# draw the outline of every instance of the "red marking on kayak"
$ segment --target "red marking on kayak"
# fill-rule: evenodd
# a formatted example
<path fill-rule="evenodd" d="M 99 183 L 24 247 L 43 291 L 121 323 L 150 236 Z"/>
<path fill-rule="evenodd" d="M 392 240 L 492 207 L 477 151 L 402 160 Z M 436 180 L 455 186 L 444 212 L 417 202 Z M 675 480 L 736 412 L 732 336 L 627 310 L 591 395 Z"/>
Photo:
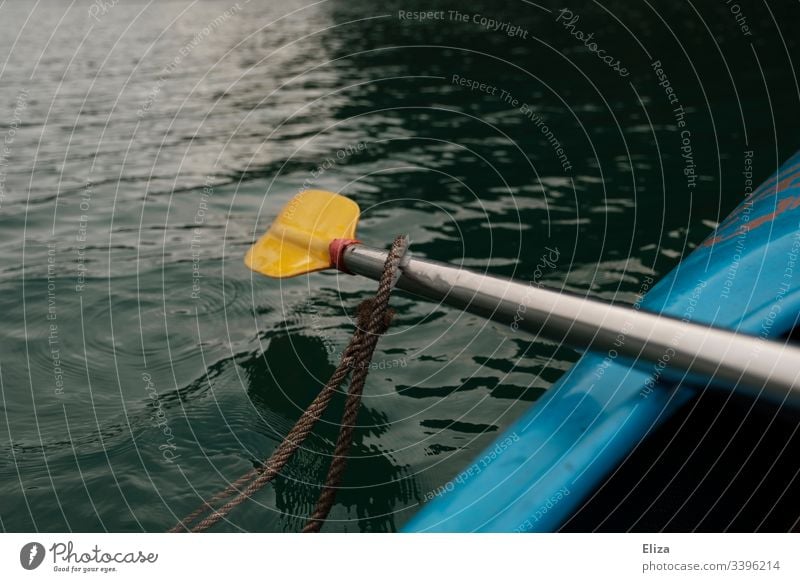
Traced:
<path fill-rule="evenodd" d="M 792 166 L 787 168 L 778 175 L 768 179 L 755 190 L 751 196 L 755 199 L 759 199 L 764 196 L 771 193 L 775 194 L 784 190 L 791 183 L 794 178 L 800 177 L 800 162 Z M 772 184 L 778 181 L 774 188 Z"/>
<path fill-rule="evenodd" d="M 729 225 L 735 222 L 736 218 L 748 208 L 752 208 L 755 203 L 770 196 L 774 196 L 796 184 L 800 184 L 800 163 L 796 166 L 790 168 L 788 172 L 783 172 L 784 177 L 770 188 L 769 184 L 776 179 L 774 177 L 761 185 L 748 197 L 746 202 L 736 207 L 728 216 L 724 224 Z"/>
<path fill-rule="evenodd" d="M 800 196 L 786 198 L 780 201 L 773 212 L 755 218 L 741 225 L 735 232 L 728 234 L 722 234 L 708 239 L 701 244 L 700 247 L 706 247 L 732 239 L 743 232 L 748 232 L 764 224 L 772 221 L 777 217 L 787 211 L 792 210 L 800 206 Z M 736 223 L 726 223 L 726 228 L 723 230 L 728 230 L 728 226 L 732 227 Z M 783 189 L 787 188 L 784 184 Z"/>

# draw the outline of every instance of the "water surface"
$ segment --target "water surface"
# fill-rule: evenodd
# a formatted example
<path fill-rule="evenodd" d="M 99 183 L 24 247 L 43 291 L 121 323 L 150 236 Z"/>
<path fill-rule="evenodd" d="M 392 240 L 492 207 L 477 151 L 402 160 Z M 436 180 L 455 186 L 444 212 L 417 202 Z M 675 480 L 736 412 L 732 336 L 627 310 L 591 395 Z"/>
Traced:
<path fill-rule="evenodd" d="M 424 22 L 400 17 L 398 12 L 427 9 L 427 3 L 198 1 L 98 3 L 46 1 L 0 3 L 0 123 L 5 141 L 0 184 L 0 381 L 0 525 L 7 531 L 163 531 L 207 497 L 269 455 L 329 376 L 352 331 L 352 310 L 375 290 L 372 282 L 328 272 L 279 282 L 254 275 L 242 265 L 242 256 L 280 208 L 303 186 L 338 191 L 356 200 L 364 212 L 358 236 L 383 247 L 398 233 L 409 233 L 416 255 L 629 304 L 649 277 L 659 278 L 696 246 L 743 197 L 749 158 L 756 181 L 765 177 L 798 147 L 797 80 L 789 55 L 797 53 L 789 4 L 747 14 L 755 34 L 746 37 L 723 2 L 683 6 L 614 2 L 585 6 L 573 31 L 557 21 L 560 4 L 518 2 L 501 10 L 491 3 L 441 5 L 447 17 Z M 395 325 L 378 345 L 347 473 L 327 531 L 393 531 L 401 528 L 427 494 L 443 485 L 546 390 L 579 356 L 569 349 L 475 317 L 397 293 Z M 279 478 L 217 530 L 297 531 L 312 509 L 329 462 L 343 400 L 339 398 L 297 457 Z M 629 71 L 623 77 L 574 37 L 577 29 L 588 32 Z M 679 102 L 672 103 L 653 62 L 659 61 Z M 691 171 L 682 146 L 690 131 Z M 449 17 L 448 9 L 468 14 L 467 22 Z M 492 30 L 482 16 L 510 26 Z"/>

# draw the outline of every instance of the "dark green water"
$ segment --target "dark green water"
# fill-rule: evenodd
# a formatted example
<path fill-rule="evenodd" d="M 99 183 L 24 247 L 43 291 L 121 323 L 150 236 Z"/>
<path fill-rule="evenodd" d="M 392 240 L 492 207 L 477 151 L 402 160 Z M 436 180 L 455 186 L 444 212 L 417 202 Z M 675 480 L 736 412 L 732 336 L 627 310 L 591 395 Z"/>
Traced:
<path fill-rule="evenodd" d="M 327 272 L 280 282 L 252 275 L 242 264 L 242 254 L 302 185 L 343 192 L 363 208 L 360 238 L 379 247 L 407 231 L 415 254 L 619 302 L 633 302 L 645 277 L 663 275 L 698 244 L 743 197 L 747 158 L 758 183 L 800 146 L 797 71 L 797 3 L 740 2 L 749 30 L 744 32 L 726 2 L 591 2 L 571 7 L 579 18 L 571 29 L 558 20 L 561 3 L 441 4 L 442 18 L 421 23 L 398 13 L 430 8 L 430 4 L 323 1 L 316 4 L 207 1 L 90 3 L 45 1 L 0 3 L 0 257 L 0 390 L 0 527 L 7 531 L 163 531 L 207 497 L 269 455 L 326 380 L 352 329 L 351 311 L 375 289 L 371 282 Z M 379 345 L 343 489 L 326 531 L 393 531 L 401 528 L 427 493 L 446 482 L 578 359 L 574 352 L 483 320 L 397 294 L 395 325 Z M 217 530 L 296 531 L 313 507 L 337 432 L 340 398 L 319 428 L 278 480 Z M 620 64 L 609 66 L 572 34 L 580 29 Z M 509 24 L 496 30 L 481 23 L 481 16 Z M 466 13 L 466 23 L 446 11 Z"/>

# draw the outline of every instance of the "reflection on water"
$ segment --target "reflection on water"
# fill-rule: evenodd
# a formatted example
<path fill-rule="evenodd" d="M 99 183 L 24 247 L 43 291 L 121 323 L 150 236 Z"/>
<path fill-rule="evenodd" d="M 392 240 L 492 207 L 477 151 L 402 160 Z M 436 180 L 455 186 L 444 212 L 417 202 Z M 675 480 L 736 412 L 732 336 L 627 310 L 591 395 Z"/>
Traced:
<path fill-rule="evenodd" d="M 622 83 L 572 44 L 547 8 L 522 3 L 499 14 L 490 2 L 479 2 L 469 10 L 503 18 L 530 32 L 528 39 L 499 34 L 473 23 L 420 23 L 396 18 L 412 4 L 327 1 L 320 3 L 124 2 L 90 15 L 90 3 L 39 2 L 0 6 L 0 124 L 5 136 L 0 203 L 0 308 L 5 317 L 0 346 L 3 413 L 0 512 L 5 530 L 164 530 L 199 501 L 267 457 L 329 376 L 352 330 L 352 312 L 374 284 L 331 272 L 283 282 L 256 277 L 242 266 L 242 255 L 282 205 L 304 185 L 343 192 L 364 210 L 359 237 L 376 245 L 388 244 L 396 233 L 409 232 L 415 254 L 617 301 L 633 301 L 644 277 L 663 275 L 739 199 L 741 150 L 756 149 L 754 169 L 760 178 L 792 150 L 774 152 L 774 136 L 756 111 L 767 111 L 756 68 L 737 68 L 735 87 L 727 82 L 708 40 L 684 40 L 711 96 L 705 94 L 659 18 L 641 7 L 612 7 L 664 63 L 690 114 L 701 192 L 687 192 L 673 117 L 636 41 L 624 36 L 606 12 L 587 9 L 581 21 L 629 61 L 630 83 Z M 378 347 L 344 484 L 327 530 L 395 531 L 426 495 L 447 481 L 561 375 L 577 357 L 573 352 L 471 316 L 397 294 L 395 323 Z M 219 530 L 296 531 L 312 508 L 329 460 L 343 403 L 340 396 L 286 472 Z M 765 76 L 780 72 L 779 46 L 760 39 Z M 745 60 L 734 30 L 723 29 L 727 49 Z M 498 91 L 469 90 L 452 76 L 478 81 Z M 542 270 L 544 249 L 557 249 L 557 261 Z M 778 114 L 792 105 L 783 95 L 772 95 Z M 686 18 L 672 7 L 660 9 L 665 20 Z M 796 129 L 796 116 L 784 115 L 781 122 Z"/>

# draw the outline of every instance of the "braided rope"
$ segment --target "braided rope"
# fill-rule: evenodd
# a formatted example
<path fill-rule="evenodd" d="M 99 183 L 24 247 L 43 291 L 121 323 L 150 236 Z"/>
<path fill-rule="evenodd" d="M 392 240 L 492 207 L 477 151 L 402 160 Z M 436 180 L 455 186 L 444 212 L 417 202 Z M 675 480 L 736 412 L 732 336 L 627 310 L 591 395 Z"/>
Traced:
<path fill-rule="evenodd" d="M 233 482 L 226 488 L 205 501 L 195 510 L 173 527 L 170 532 L 184 531 L 201 516 L 209 511 L 214 511 L 213 505 L 237 493 L 242 497 L 244 485 L 260 475 L 267 482 L 280 472 L 291 457 L 307 438 L 317 421 L 325 411 L 336 390 L 349 372 L 348 364 L 352 357 L 347 351 L 351 349 L 352 343 L 344 352 L 340 364 L 326 385 L 303 413 L 281 444 L 264 464 L 260 468 L 252 469 Z M 206 529 L 214 524 L 210 523 L 201 529 Z M 198 531 L 192 527 L 191 531 Z"/>
<path fill-rule="evenodd" d="M 351 445 L 364 387 L 369 370 L 369 365 L 379 337 L 387 330 L 394 314 L 388 307 L 389 298 L 396 279 L 395 275 L 408 245 L 408 240 L 404 237 L 397 237 L 394 242 L 386 260 L 376 296 L 368 305 L 362 304 L 364 310 L 372 313 L 368 321 L 367 340 L 364 355 L 352 375 L 339 435 L 337 441 L 333 459 L 323 488 L 314 511 L 303 529 L 303 533 L 314 533 L 319 532 L 334 503 L 336 494 L 347 463 L 347 453 Z"/>
<path fill-rule="evenodd" d="M 173 527 L 170 532 L 200 532 L 206 530 L 228 515 L 232 509 L 244 502 L 277 476 L 307 438 L 327 408 L 334 394 L 349 373 L 351 380 L 333 460 L 315 510 L 304 528 L 303 532 L 318 532 L 331 509 L 347 462 L 347 453 L 352 443 L 354 430 L 369 367 L 378 339 L 387 330 L 394 313 L 388 307 L 388 301 L 395 282 L 400 264 L 408 245 L 408 237 L 398 236 L 388 253 L 375 298 L 365 301 L 358 307 L 357 327 L 333 374 L 325 386 L 304 412 L 275 451 L 260 467 L 249 471 L 207 500 Z M 234 497 L 215 510 L 215 504 L 232 497 Z M 192 526 L 203 514 L 209 515 Z"/>

